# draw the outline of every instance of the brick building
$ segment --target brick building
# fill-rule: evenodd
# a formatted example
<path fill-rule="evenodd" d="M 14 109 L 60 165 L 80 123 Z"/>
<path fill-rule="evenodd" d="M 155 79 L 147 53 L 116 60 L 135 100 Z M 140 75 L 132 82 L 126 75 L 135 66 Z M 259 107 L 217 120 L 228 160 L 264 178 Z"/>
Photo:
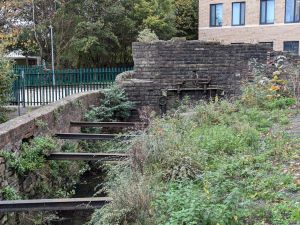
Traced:
<path fill-rule="evenodd" d="M 249 43 L 265 43 L 273 46 L 274 50 L 281 51 L 289 51 L 299 55 L 300 27 L 300 0 L 244 0 L 240 1 L 226 0 L 199 0 L 199 40 L 206 41 L 220 41 L 226 44 Z"/>

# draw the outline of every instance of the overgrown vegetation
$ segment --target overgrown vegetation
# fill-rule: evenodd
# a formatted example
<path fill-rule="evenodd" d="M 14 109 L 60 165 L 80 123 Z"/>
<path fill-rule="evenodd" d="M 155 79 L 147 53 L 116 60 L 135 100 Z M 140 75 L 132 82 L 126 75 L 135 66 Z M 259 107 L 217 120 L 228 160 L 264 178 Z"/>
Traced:
<path fill-rule="evenodd" d="M 11 97 L 11 86 L 13 81 L 13 77 L 12 68 L 13 64 L 8 58 L 4 57 L 5 53 L 4 47 L 0 43 L 0 123 L 5 122 L 7 119 L 6 113 L 4 109 L 3 110 L 3 106 L 7 104 Z"/>
<path fill-rule="evenodd" d="M 87 169 L 84 163 L 64 161 L 47 161 L 46 156 L 53 152 L 61 150 L 65 152 L 73 151 L 74 152 L 78 151 L 77 145 L 68 142 L 62 145 L 55 139 L 48 137 L 36 137 L 28 143 L 24 143 L 21 148 L 20 153 L 17 153 L 2 151 L 0 156 L 4 157 L 9 167 L 16 172 L 21 183 L 28 183 L 25 179 L 30 179 L 34 180 L 34 185 L 30 184 L 30 187 L 23 187 L 22 193 L 24 194 L 24 198 L 32 198 L 38 196 L 39 198 L 44 197 L 50 198 L 53 197 L 67 197 L 73 194 L 74 190 L 73 189 L 81 174 L 79 171 L 83 172 Z M 5 193 L 11 193 L 4 188 Z"/>
<path fill-rule="evenodd" d="M 152 42 L 157 41 L 159 40 L 158 36 L 154 33 L 156 32 L 151 31 L 151 30 L 147 28 L 145 29 L 139 33 L 137 40 L 137 41 L 142 42 L 148 43 Z"/>
<path fill-rule="evenodd" d="M 123 121 L 127 119 L 130 115 L 131 111 L 133 108 L 133 103 L 129 101 L 125 95 L 125 94 L 124 90 L 123 90 L 116 85 L 111 87 L 111 88 L 104 91 L 104 97 L 105 98 L 101 99 L 100 106 L 96 107 L 94 107 L 85 115 L 85 119 L 89 121 L 99 122 L 106 121 L 104 122 L 115 121 Z"/>
<path fill-rule="evenodd" d="M 17 0 L 10 0 L 9 4 L 5 2 L 0 2 L 0 7 L 4 13 L 0 16 L 0 20 L 5 26 L 0 27 L 0 36 L 9 39 L 8 50 L 22 50 L 23 54 L 27 56 L 37 54 L 48 62 L 51 62 L 51 45 L 48 37 L 50 24 L 54 27 L 55 34 L 54 43 L 56 55 L 56 67 L 93 67 L 123 65 L 132 65 L 133 61 L 131 53 L 131 43 L 137 40 L 139 32 L 147 28 L 154 31 L 160 39 L 165 40 L 170 39 L 175 36 L 183 36 L 189 39 L 197 40 L 198 18 L 198 0 L 122 0 L 118 1 L 104 0 L 99 1 L 93 0 L 60 1 L 54 0 L 37 0 L 33 1 L 25 0 L 21 1 Z M 24 21 L 24 23 L 14 23 L 11 21 Z"/>
<path fill-rule="evenodd" d="M 157 118 L 153 119 L 147 131 L 134 141 L 131 146 L 132 160 L 126 164 L 118 165 L 111 168 L 106 186 L 109 195 L 114 199 L 112 203 L 95 212 L 89 225 L 126 224 L 136 224 L 143 225 L 152 224 L 177 225 L 188 224 L 227 225 L 251 224 L 264 225 L 290 225 L 299 224 L 300 218 L 300 186 L 293 179 L 293 174 L 289 171 L 287 164 L 297 153 L 294 139 L 285 130 L 289 120 L 295 111 L 291 110 L 296 101 L 293 95 L 289 92 L 287 82 L 278 82 L 275 72 L 271 78 L 258 76 L 253 84 L 245 86 L 241 98 L 235 101 L 217 100 L 210 102 L 200 102 L 194 107 L 187 106 L 188 116 L 182 113 L 184 106 L 161 119 Z"/>
<path fill-rule="evenodd" d="M 16 200 L 21 199 L 20 195 L 18 193 L 14 188 L 10 186 L 5 186 L 7 187 L 4 187 L 1 191 L 2 198 L 5 200 Z"/>
<path fill-rule="evenodd" d="M 104 90 L 104 96 L 100 103 L 100 107 L 94 107 L 89 111 L 85 115 L 85 120 L 93 122 L 99 122 L 122 121 L 126 121 L 129 117 L 135 105 L 126 97 L 124 90 L 116 85 L 109 88 L 111 89 Z M 116 152 L 123 152 L 127 150 L 128 146 L 124 143 L 114 140 L 112 141 L 98 141 L 94 142 L 80 141 L 80 147 L 83 152 L 107 152 L 111 151 Z M 92 133 L 100 133 L 102 132 L 101 128 L 83 128 L 82 131 Z M 117 132 L 114 129 L 110 130 L 109 129 L 105 132 Z"/>

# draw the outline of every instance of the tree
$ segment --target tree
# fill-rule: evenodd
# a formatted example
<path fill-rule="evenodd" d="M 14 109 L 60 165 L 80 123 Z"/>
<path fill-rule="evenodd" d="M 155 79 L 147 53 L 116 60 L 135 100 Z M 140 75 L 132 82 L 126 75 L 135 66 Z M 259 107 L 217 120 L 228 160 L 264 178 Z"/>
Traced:
<path fill-rule="evenodd" d="M 0 44 L 0 123 L 4 121 L 6 119 L 5 112 L 2 107 L 7 104 L 11 97 L 11 90 L 13 79 L 13 70 L 12 66 L 13 66 L 12 62 L 6 57 L 5 56 L 4 46 Z"/>
<path fill-rule="evenodd" d="M 0 5 L 0 19 L 4 14 L 10 16 L 6 23 L 11 27 L 18 25 L 19 33 L 9 49 L 21 49 L 26 54 L 38 53 L 44 59 L 50 61 L 51 56 L 50 33 L 49 25 L 53 25 L 54 29 L 54 41 L 56 61 L 57 67 L 66 67 L 99 66 L 108 65 L 112 66 L 119 65 L 128 65 L 133 64 L 131 49 L 132 42 L 136 41 L 139 33 L 145 29 L 149 29 L 157 34 L 159 39 L 166 40 L 170 39 L 175 36 L 185 36 L 189 39 L 197 39 L 197 0 L 51 0 L 47 1 L 41 0 L 14 0 L 10 1 L 5 1 L 5 7 Z M 7 23 L 10 21 L 22 21 L 22 23 Z"/>
<path fill-rule="evenodd" d="M 177 36 L 184 36 L 188 38 L 186 39 L 192 39 L 196 40 L 198 37 L 198 0 L 175 0 L 175 6 L 176 12 L 175 10 L 176 18 L 176 22 Z"/>
<path fill-rule="evenodd" d="M 12 43 L 9 44 L 8 43 L 6 48 L 11 51 L 21 51 L 22 53 L 26 58 L 26 63 L 28 67 L 28 56 L 32 55 L 36 55 L 38 53 L 39 49 L 34 37 L 32 31 L 29 29 L 24 28 L 21 32 L 17 34 L 17 35 Z"/>

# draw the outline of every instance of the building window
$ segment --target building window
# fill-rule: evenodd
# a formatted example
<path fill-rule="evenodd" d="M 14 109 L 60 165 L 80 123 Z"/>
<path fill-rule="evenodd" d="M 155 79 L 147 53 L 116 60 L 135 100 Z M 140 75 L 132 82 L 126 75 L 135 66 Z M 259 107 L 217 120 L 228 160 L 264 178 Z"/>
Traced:
<path fill-rule="evenodd" d="M 261 0 L 260 13 L 260 24 L 272 24 L 274 23 L 275 13 L 275 4 L 274 0 Z"/>
<path fill-rule="evenodd" d="M 223 5 L 221 4 L 211 4 L 210 7 L 210 26 L 213 27 L 222 26 L 222 20 L 223 14 L 222 16 L 223 12 L 222 13 L 223 9 Z"/>
<path fill-rule="evenodd" d="M 299 41 L 285 41 L 284 44 L 284 51 L 287 51 L 297 55 L 299 55 Z"/>
<path fill-rule="evenodd" d="M 285 15 L 285 22 L 288 23 L 300 22 L 300 0 L 286 0 Z"/>
<path fill-rule="evenodd" d="M 232 3 L 232 25 L 235 26 L 245 25 L 245 2 L 234 2 L 236 3 Z"/>

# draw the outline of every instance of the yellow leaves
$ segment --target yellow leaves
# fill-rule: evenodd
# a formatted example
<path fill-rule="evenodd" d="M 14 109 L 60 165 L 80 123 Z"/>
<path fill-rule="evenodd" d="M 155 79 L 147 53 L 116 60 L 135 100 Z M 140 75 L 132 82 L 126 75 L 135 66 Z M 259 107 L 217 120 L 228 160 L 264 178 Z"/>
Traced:
<path fill-rule="evenodd" d="M 280 87 L 275 85 L 272 85 L 270 89 L 270 91 L 276 91 L 280 90 Z"/>
<path fill-rule="evenodd" d="M 275 77 L 279 77 L 281 73 L 280 71 L 276 71 L 274 72 L 273 73 L 274 78 Z"/>
<path fill-rule="evenodd" d="M 203 188 L 204 192 L 208 195 L 210 194 L 209 187 L 209 183 L 208 182 L 204 182 L 204 184 Z"/>
<path fill-rule="evenodd" d="M 250 196 L 251 199 L 255 199 L 258 195 L 258 193 L 256 192 Z"/>
<path fill-rule="evenodd" d="M 235 214 L 234 219 L 237 223 L 238 222 L 238 218 Z"/>
<path fill-rule="evenodd" d="M 276 81 L 280 79 L 279 78 L 278 75 L 276 75 L 274 76 L 272 81 Z"/>

